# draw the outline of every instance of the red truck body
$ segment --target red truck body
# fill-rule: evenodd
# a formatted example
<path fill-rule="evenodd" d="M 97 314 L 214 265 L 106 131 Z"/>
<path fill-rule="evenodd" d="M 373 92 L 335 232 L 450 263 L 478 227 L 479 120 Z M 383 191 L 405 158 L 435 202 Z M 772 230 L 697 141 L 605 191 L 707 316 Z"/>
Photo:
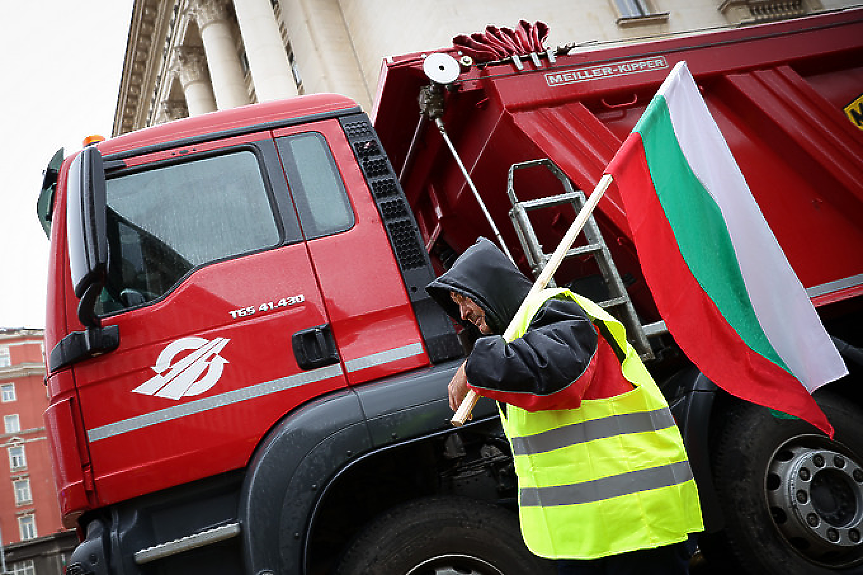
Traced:
<path fill-rule="evenodd" d="M 685 60 L 768 221 L 803 284 L 814 291 L 816 305 L 863 295 L 863 255 L 851 246 L 863 246 L 863 162 L 863 131 L 842 110 L 861 96 L 860 38 L 863 30 L 859 12 L 822 17 L 816 26 L 806 19 L 747 29 L 597 50 L 586 49 L 536 65 L 526 58 L 520 71 L 512 61 L 466 70 L 446 96 L 444 121 L 456 147 L 509 244 L 519 245 L 507 217 L 506 170 L 513 163 L 549 157 L 566 173 L 576 187 L 590 193 L 621 144 L 640 117 L 661 82 L 678 61 Z M 448 162 L 449 151 L 435 130 L 428 130 L 402 183 L 430 246 L 443 235 L 458 253 L 472 242 L 474 224 L 484 220 L 457 166 Z M 374 119 L 375 127 L 397 171 L 403 167 L 419 117 L 413 95 L 428 82 L 422 72 L 422 54 L 394 58 L 384 66 Z M 628 227 L 615 185 L 597 207 L 610 244 L 624 248 L 617 266 L 636 277 L 640 275 L 632 253 Z M 548 195 L 557 185 L 554 180 L 515 182 L 520 200 Z M 567 228 L 541 221 L 535 227 L 549 230 L 546 243 L 550 252 Z M 491 238 L 490 228 L 481 231 Z"/>
<path fill-rule="evenodd" d="M 46 342 L 50 406 L 46 414 L 64 523 L 80 530 L 82 541 L 66 574 L 149 573 L 360 573 L 370 549 L 383 552 L 393 533 L 407 532 L 419 510 L 459 508 L 487 519 L 516 501 L 512 470 L 493 404 L 481 401 L 470 424 L 457 430 L 449 426 L 445 386 L 464 355 L 453 325 L 424 293 L 423 286 L 478 237 L 493 235 L 438 129 L 421 114 L 416 99 L 430 81 L 423 71 L 423 53 L 386 61 L 371 122 L 350 99 L 321 94 L 223 111 L 160 125 L 95 144 L 48 170 L 44 191 L 54 202 L 40 214 L 51 235 Z M 601 49 L 538 54 L 478 66 L 462 59 L 459 78 L 442 91 L 442 121 L 520 267 L 532 271 L 508 217 L 507 172 L 513 164 L 548 157 L 580 189 L 589 193 L 674 63 L 685 59 L 779 242 L 848 360 L 852 375 L 829 387 L 853 415 L 863 408 L 859 385 L 863 268 L 863 9 L 785 22 Z M 820 449 L 853 462 L 830 476 L 853 495 L 842 504 L 842 534 L 857 541 L 837 546 L 803 520 L 781 524 L 765 505 L 762 516 L 739 518 L 716 462 L 732 450 L 725 414 L 749 409 L 718 391 L 665 339 L 654 344 L 658 360 L 651 366 L 679 421 L 698 481 L 709 532 L 720 533 L 703 547 L 723 550 L 750 536 L 734 526 L 747 522 L 771 532 L 764 553 L 783 575 L 787 559 L 800 569 L 846 572 L 863 564 L 863 479 L 859 426 L 839 425 L 838 442 L 798 440 L 811 435 L 790 423 L 764 441 L 765 461 L 753 465 L 753 496 L 762 498 L 765 468 L 785 482 L 786 467 L 774 457 L 780 443 L 800 461 Z M 436 568 L 507 574 L 545 568 L 497 540 L 483 557 L 481 525 L 469 536 L 428 522 L 418 538 L 438 547 L 405 560 L 404 573 L 428 560 Z M 640 271 L 617 189 L 613 185 L 597 207 L 596 218 L 643 324 L 660 320 Z M 549 172 L 535 167 L 517 172 L 513 186 L 521 200 L 559 194 L 562 183 Z M 575 216 L 567 206 L 531 216 L 541 243 L 552 251 Z M 582 256 L 565 261 L 556 279 L 587 290 L 598 273 L 596 261 Z M 771 506 L 792 515 L 792 503 L 776 495 Z"/>

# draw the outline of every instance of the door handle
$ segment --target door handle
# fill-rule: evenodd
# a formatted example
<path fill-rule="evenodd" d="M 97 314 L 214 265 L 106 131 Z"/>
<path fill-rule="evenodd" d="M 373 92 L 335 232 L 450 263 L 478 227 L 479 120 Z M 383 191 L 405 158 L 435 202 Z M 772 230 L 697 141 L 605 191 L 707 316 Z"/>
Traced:
<path fill-rule="evenodd" d="M 301 369 L 308 370 L 322 367 L 339 362 L 339 358 L 334 337 L 329 324 L 325 324 L 298 331 L 292 335 L 292 345 L 297 364 Z"/>

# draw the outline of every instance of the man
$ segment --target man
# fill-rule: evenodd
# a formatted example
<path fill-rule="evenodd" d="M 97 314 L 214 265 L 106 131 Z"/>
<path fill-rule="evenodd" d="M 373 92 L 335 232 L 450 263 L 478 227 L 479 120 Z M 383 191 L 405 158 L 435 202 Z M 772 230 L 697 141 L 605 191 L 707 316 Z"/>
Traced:
<path fill-rule="evenodd" d="M 521 315 L 518 309 L 533 285 L 491 242 L 481 237 L 446 272 L 427 286 L 427 291 L 451 316 L 483 334 L 448 386 L 450 406 L 457 410 L 469 387 L 500 402 L 502 423 L 512 448 L 519 484 L 519 511 L 522 533 L 529 550 L 540 556 L 558 560 L 560 574 L 684 574 L 688 572 L 687 534 L 703 530 L 699 502 L 681 437 L 662 395 L 625 337 L 624 327 L 595 304 L 564 289 L 546 289 L 530 299 Z M 500 335 L 514 319 L 518 327 L 514 339 L 506 343 Z"/>

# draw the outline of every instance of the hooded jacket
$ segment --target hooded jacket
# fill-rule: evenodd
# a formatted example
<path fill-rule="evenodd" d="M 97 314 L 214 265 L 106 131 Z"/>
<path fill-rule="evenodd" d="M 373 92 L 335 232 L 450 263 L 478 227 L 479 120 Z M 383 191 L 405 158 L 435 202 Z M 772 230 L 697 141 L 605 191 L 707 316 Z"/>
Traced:
<path fill-rule="evenodd" d="M 448 314 L 466 327 L 471 325 L 460 317 L 458 305 L 451 298 L 452 291 L 470 298 L 484 311 L 486 323 L 495 335 L 478 338 L 467 361 L 466 373 L 470 386 L 480 394 L 530 411 L 578 408 L 581 400 L 609 397 L 628 391 L 633 387 L 621 377 L 618 358 L 609 344 L 601 337 L 583 309 L 571 299 L 549 299 L 535 314 L 523 336 L 509 343 L 501 337 L 533 285 L 491 241 L 481 238 L 458 258 L 450 269 L 428 285 L 426 290 Z"/>

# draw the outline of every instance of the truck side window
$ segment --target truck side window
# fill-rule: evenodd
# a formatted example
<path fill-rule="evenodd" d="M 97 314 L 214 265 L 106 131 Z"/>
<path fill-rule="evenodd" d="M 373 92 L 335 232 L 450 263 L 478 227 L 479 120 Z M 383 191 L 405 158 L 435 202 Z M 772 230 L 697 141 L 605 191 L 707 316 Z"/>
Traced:
<path fill-rule="evenodd" d="M 304 233 L 307 239 L 312 239 L 341 232 L 351 228 L 354 223 L 354 215 L 343 183 L 325 140 L 320 133 L 304 133 L 277 139 L 277 143 Z"/>
<path fill-rule="evenodd" d="M 210 262 L 271 247 L 280 243 L 280 235 L 256 154 L 244 150 L 119 176 L 107 181 L 108 229 L 110 268 L 108 281 L 96 311 L 103 314 L 148 302 L 166 293 L 194 268 Z"/>

